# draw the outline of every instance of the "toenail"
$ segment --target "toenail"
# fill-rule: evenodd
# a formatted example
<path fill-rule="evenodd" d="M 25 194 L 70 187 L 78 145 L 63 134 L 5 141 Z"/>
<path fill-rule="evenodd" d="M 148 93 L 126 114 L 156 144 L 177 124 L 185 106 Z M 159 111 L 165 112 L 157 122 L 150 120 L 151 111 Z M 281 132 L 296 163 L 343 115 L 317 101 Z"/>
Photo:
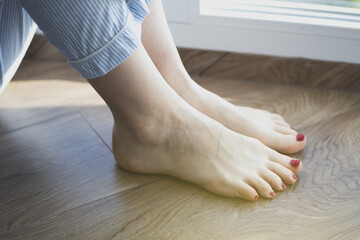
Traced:
<path fill-rule="evenodd" d="M 283 183 L 282 184 L 282 189 L 286 189 L 287 186 Z"/>
<path fill-rule="evenodd" d="M 300 163 L 300 160 L 293 159 L 290 161 L 290 165 L 294 167 L 298 167 Z"/>
<path fill-rule="evenodd" d="M 293 173 L 293 177 L 296 181 L 297 177 L 295 174 L 294 175 Z"/>
<path fill-rule="evenodd" d="M 299 134 L 296 136 L 296 140 L 299 141 L 303 141 L 305 136 L 305 134 Z"/>
<path fill-rule="evenodd" d="M 275 196 L 275 195 L 274 191 L 273 191 L 269 194 L 273 197 Z"/>
<path fill-rule="evenodd" d="M 257 200 L 259 197 L 257 194 L 254 198 L 254 200 Z"/>
<path fill-rule="evenodd" d="M 292 126 L 291 129 L 295 130 Z"/>

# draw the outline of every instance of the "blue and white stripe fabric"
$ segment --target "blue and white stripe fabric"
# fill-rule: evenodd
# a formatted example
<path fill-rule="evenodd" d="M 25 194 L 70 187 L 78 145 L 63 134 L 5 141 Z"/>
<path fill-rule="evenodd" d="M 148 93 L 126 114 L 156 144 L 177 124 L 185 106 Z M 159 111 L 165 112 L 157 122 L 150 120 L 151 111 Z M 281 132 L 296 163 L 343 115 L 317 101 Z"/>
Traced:
<path fill-rule="evenodd" d="M 10 0 L 0 1 L 0 94 L 8 84 L 14 75 L 20 64 L 33 37 L 36 30 L 36 25 L 27 13 L 17 1 Z"/>
<path fill-rule="evenodd" d="M 98 77 L 105 74 L 118 65 L 130 56 L 140 44 L 141 24 L 144 18 L 149 12 L 147 5 L 151 0 L 83 0 L 20 0 L 22 5 L 44 33 L 45 37 L 65 56 L 71 66 L 75 68 L 83 77 L 89 79 Z"/>
<path fill-rule="evenodd" d="M 33 34 L 34 30 L 29 31 L 29 26 L 36 26 L 32 21 L 33 19 L 50 43 L 54 45 L 68 61 L 70 65 L 78 71 L 84 78 L 89 79 L 95 78 L 104 75 L 127 59 L 136 49 L 141 43 L 141 25 L 143 20 L 149 12 L 148 5 L 152 0 L 41 0 L 2 0 L 2 6 L 0 26 L 11 32 L 15 30 L 19 32 L 26 30 Z M 22 48 L 19 43 L 9 48 L 9 52 L 4 53 L 2 48 L 0 61 L 3 66 L 8 58 L 9 60 L 9 55 L 14 55 L 12 58 L 18 57 L 17 51 Z M 12 37 L 6 32 L 1 32 L 0 39 L 0 43 L 3 43 L 4 39 L 8 41 L 19 41 L 24 44 L 26 40 L 18 37 L 15 33 Z M 28 18 L 23 20 L 22 25 L 18 22 L 10 23 L 11 27 L 5 25 L 9 24 L 9 15 L 16 16 L 22 14 Z M 31 19 L 27 16 L 26 12 L 30 15 Z"/>

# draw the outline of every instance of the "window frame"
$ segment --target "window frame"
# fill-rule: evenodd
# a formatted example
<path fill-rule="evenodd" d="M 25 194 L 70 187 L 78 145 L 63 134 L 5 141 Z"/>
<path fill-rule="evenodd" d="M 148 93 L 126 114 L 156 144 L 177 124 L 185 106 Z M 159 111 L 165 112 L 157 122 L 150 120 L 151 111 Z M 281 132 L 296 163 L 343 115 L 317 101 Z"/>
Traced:
<path fill-rule="evenodd" d="M 310 18 L 303 17 L 301 21 L 297 21 L 296 18 L 291 21 L 282 20 L 273 20 L 265 18 L 229 17 L 225 16 L 200 13 L 200 0 L 163 0 L 164 8 L 168 19 L 169 25 L 174 37 L 175 43 L 180 47 L 225 51 L 244 53 L 281 56 L 286 57 L 297 57 L 330 61 L 336 61 L 360 64 L 360 24 L 353 24 L 349 27 L 339 21 L 328 24 L 324 24 L 314 21 Z"/>

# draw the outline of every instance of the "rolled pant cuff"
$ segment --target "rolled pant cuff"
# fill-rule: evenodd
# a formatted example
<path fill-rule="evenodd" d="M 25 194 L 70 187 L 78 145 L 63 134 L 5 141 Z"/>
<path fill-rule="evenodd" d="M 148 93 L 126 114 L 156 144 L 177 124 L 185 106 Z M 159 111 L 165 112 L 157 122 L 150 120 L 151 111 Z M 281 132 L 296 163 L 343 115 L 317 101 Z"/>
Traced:
<path fill-rule="evenodd" d="M 138 48 L 141 43 L 141 22 L 136 20 L 135 19 L 132 14 L 128 14 L 127 24 L 105 45 L 95 52 L 81 59 L 73 61 L 69 60 L 69 64 L 80 73 L 83 77 L 87 79 L 91 79 L 99 77 L 104 75 L 116 67 L 123 62 L 132 55 L 134 51 Z"/>

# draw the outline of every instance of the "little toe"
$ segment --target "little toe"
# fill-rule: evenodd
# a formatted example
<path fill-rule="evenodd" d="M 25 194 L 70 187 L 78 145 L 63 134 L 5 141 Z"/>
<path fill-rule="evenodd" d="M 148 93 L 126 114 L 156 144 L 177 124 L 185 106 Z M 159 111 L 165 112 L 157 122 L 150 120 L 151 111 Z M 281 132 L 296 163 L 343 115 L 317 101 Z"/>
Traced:
<path fill-rule="evenodd" d="M 285 184 L 292 184 L 296 182 L 297 178 L 296 174 L 291 171 L 290 169 L 286 168 L 280 164 L 275 162 L 271 162 L 271 160 L 268 165 L 268 169 L 272 171 L 280 177 Z"/>
<path fill-rule="evenodd" d="M 248 180 L 249 185 L 255 188 L 262 197 L 267 198 L 273 198 L 275 195 L 274 191 L 269 183 L 268 183 L 264 180 L 258 176 L 257 176 Z"/>
<path fill-rule="evenodd" d="M 243 182 L 239 183 L 235 186 L 236 192 L 237 197 L 245 199 L 251 201 L 256 201 L 259 197 L 259 196 L 255 189 L 247 184 Z"/>
<path fill-rule="evenodd" d="M 228 197 L 241 198 L 246 200 L 253 201 L 258 200 L 259 196 L 257 192 L 254 188 L 250 186 L 246 183 L 241 180 L 237 181 L 234 181 L 230 182 L 226 181 L 225 184 L 222 181 L 220 185 L 218 184 L 208 184 L 202 185 L 204 188 L 210 191 L 220 195 Z"/>

